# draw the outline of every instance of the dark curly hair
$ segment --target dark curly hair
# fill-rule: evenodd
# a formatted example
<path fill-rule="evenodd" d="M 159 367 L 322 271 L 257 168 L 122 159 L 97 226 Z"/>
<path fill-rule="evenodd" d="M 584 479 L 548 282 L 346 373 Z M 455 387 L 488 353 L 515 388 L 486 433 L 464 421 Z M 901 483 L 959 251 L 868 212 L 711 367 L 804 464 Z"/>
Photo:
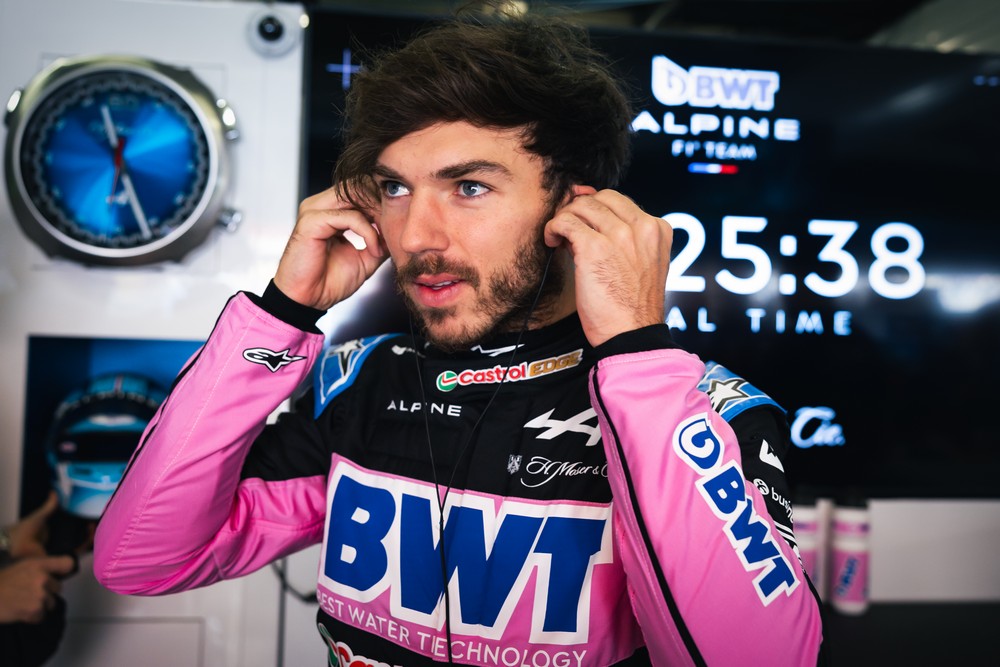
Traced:
<path fill-rule="evenodd" d="M 388 145 L 406 135 L 439 122 L 465 121 L 479 127 L 503 129 L 524 128 L 524 148 L 545 160 L 544 185 L 555 201 L 574 184 L 585 184 L 600 189 L 618 184 L 629 159 L 632 110 L 624 89 L 610 72 L 605 56 L 591 47 L 586 30 L 555 17 L 528 17 L 484 18 L 461 16 L 424 31 L 400 49 L 374 54 L 352 81 L 346 104 L 345 144 L 333 176 L 343 194 L 358 206 L 371 206 L 378 198 L 372 176 L 379 155 Z"/>

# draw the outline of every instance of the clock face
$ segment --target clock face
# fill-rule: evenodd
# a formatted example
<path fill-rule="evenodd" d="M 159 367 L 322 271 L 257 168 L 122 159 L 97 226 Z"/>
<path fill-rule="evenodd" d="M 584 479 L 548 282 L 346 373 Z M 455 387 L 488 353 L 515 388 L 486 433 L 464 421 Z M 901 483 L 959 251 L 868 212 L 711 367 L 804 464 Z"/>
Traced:
<path fill-rule="evenodd" d="M 179 258 L 202 241 L 218 219 L 225 176 L 223 121 L 207 90 L 189 74 L 144 60 L 103 58 L 54 67 L 30 85 L 20 103 L 26 107 L 11 125 L 8 137 L 7 170 L 12 202 L 24 231 L 48 253 L 94 264 L 139 264 Z"/>

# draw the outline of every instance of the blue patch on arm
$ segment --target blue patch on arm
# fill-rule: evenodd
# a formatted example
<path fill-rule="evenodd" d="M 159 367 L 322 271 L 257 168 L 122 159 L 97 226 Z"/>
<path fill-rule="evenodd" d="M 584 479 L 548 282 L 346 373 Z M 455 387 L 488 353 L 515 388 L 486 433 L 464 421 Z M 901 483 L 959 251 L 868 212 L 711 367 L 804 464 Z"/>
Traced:
<path fill-rule="evenodd" d="M 378 345 L 387 340 L 401 336 L 401 334 L 387 334 L 354 340 L 328 348 L 316 365 L 313 379 L 315 398 L 315 417 L 319 416 L 332 399 L 352 385 L 358 376 L 364 362 Z"/>
<path fill-rule="evenodd" d="M 754 407 L 771 406 L 785 413 L 784 409 L 766 394 L 741 377 L 736 375 L 721 365 L 709 360 L 706 364 L 706 371 L 698 385 L 698 389 L 708 394 L 714 409 L 728 422 L 743 412 Z"/>

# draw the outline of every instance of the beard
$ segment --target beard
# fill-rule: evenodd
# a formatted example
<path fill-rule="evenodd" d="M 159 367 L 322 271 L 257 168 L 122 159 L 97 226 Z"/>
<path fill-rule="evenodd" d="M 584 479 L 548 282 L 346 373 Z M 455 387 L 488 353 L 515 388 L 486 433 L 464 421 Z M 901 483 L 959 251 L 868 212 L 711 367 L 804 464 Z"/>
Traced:
<path fill-rule="evenodd" d="M 437 347 L 449 353 L 471 347 L 498 334 L 517 331 L 548 320 L 565 283 L 565 273 L 559 262 L 550 262 L 553 251 L 545 245 L 540 227 L 538 236 L 517 249 L 509 265 L 500 268 L 484 279 L 474 267 L 464 263 L 447 260 L 439 254 L 418 256 L 396 271 L 396 287 L 425 338 Z M 434 327 L 456 316 L 456 307 L 436 308 L 423 308 L 417 305 L 404 288 L 421 274 L 449 273 L 469 284 L 478 296 L 475 307 L 480 317 L 462 322 L 458 332 L 437 335 Z"/>

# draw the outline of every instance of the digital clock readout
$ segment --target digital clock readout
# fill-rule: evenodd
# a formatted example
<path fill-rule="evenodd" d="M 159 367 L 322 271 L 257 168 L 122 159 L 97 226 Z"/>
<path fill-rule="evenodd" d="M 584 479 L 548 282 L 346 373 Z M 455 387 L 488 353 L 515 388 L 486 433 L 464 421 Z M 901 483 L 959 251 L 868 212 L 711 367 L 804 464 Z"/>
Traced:
<path fill-rule="evenodd" d="M 918 294 L 925 284 L 926 272 L 920 260 L 924 249 L 923 235 L 913 226 L 902 222 L 888 222 L 873 230 L 869 242 L 874 259 L 867 268 L 868 284 L 875 293 L 887 299 L 907 299 Z M 724 268 L 713 275 L 717 285 L 728 292 L 739 295 L 756 295 L 770 284 L 775 271 L 771 256 L 759 242 L 768 225 L 768 218 L 729 215 L 722 218 L 719 256 L 724 260 L 733 260 L 733 270 Z M 824 242 L 815 255 L 815 261 L 826 266 L 825 277 L 815 270 L 802 277 L 801 282 L 809 290 L 820 297 L 835 298 L 845 296 L 858 286 L 862 270 L 860 263 L 847 246 L 860 227 L 856 221 L 813 219 L 805 225 L 808 235 Z M 666 285 L 668 292 L 705 292 L 707 277 L 691 273 L 693 265 L 706 252 L 707 238 L 704 223 L 689 213 L 675 212 L 661 216 L 675 229 L 685 233 L 674 238 L 683 243 L 675 251 Z M 779 240 L 778 250 L 781 256 L 792 257 L 799 254 L 799 238 L 785 233 Z M 795 294 L 798 286 L 797 275 L 780 272 L 777 279 L 778 292 L 785 296 Z"/>

